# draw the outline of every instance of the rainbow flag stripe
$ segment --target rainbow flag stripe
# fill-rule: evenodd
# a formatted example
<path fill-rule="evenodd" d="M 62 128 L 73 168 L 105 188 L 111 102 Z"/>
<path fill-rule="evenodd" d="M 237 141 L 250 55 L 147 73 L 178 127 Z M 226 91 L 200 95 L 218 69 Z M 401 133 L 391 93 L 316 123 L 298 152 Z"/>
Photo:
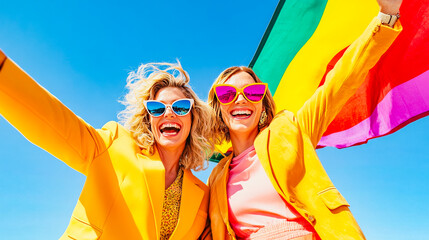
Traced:
<path fill-rule="evenodd" d="M 363 31 L 378 11 L 378 6 L 375 0 L 351 0 L 347 1 L 335 0 L 280 0 L 275 12 L 250 65 L 262 80 L 268 83 L 279 110 L 286 109 L 296 112 L 324 81 L 324 77 L 333 67 L 344 51 Z M 369 139 L 382 136 L 394 132 L 409 123 L 429 114 L 429 1 L 412 0 L 403 2 L 401 9 L 401 20 L 404 30 L 386 53 L 369 73 L 365 82 L 357 92 L 348 102 L 328 128 L 320 142 L 318 147 L 331 146 L 341 148 L 366 143 Z"/>

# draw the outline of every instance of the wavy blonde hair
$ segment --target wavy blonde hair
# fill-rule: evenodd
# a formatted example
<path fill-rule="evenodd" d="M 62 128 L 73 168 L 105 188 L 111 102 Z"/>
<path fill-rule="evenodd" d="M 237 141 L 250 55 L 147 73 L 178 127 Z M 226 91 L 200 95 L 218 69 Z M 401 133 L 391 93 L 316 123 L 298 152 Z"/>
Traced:
<path fill-rule="evenodd" d="M 168 87 L 174 87 L 180 89 L 186 97 L 195 100 L 191 112 L 192 120 L 190 133 L 186 141 L 186 145 L 183 152 L 179 163 L 186 169 L 191 169 L 197 171 L 205 169 L 207 161 L 214 150 L 212 125 L 214 117 L 214 113 L 210 107 L 196 95 L 189 85 L 189 75 L 185 72 L 178 61 L 176 64 L 166 63 L 157 63 L 143 64 L 135 71 L 129 73 L 126 87 L 129 91 L 121 102 L 127 107 L 119 113 L 118 117 L 123 125 L 129 130 L 139 146 L 153 154 L 154 150 L 155 139 L 151 130 L 149 114 L 144 106 L 144 101 L 154 99 L 159 90 Z"/>
<path fill-rule="evenodd" d="M 250 68 L 242 66 L 235 66 L 226 69 L 221 73 L 214 82 L 209 92 L 208 100 L 208 104 L 212 107 L 215 113 L 215 117 L 214 130 L 216 138 L 217 144 L 220 144 L 224 141 L 230 141 L 230 135 L 229 130 L 223 120 L 221 111 L 220 104 L 215 94 L 213 86 L 217 84 L 221 84 L 226 82 L 230 77 L 240 72 L 245 72 L 249 74 L 253 79 L 257 83 L 263 83 L 257 76 L 254 71 Z M 258 126 L 259 131 L 268 126 L 271 122 L 274 117 L 276 111 L 275 106 L 274 100 L 268 88 L 267 91 L 262 102 L 263 107 L 267 115 L 267 119 L 263 125 Z"/>

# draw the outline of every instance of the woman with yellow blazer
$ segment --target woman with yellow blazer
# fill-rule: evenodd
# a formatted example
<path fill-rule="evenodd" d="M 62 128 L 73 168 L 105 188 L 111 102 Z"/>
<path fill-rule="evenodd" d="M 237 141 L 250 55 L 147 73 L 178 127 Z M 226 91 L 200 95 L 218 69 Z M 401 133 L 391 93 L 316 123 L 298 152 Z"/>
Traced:
<path fill-rule="evenodd" d="M 123 239 L 197 239 L 205 226 L 207 217 L 209 194 L 209 188 L 194 176 L 190 170 L 198 170 L 204 167 L 204 162 L 213 147 L 208 140 L 211 134 L 210 121 L 213 112 L 205 103 L 200 100 L 188 85 L 189 77 L 179 64 L 159 65 L 143 65 L 128 77 L 129 92 L 125 99 L 126 109 L 120 114 L 126 127 L 114 122 L 109 122 L 101 129 L 95 129 L 74 114 L 58 100 L 38 84 L 0 51 L 0 114 L 23 134 L 29 140 L 86 176 L 86 181 L 66 231 L 60 239 L 114 240 Z"/>
<path fill-rule="evenodd" d="M 349 205 L 332 183 L 317 156 L 315 147 L 332 120 L 365 79 L 367 73 L 389 47 L 401 30 L 399 21 L 394 25 L 401 1 L 378 0 L 382 13 L 372 21 L 365 31 L 348 49 L 332 71 L 327 75 L 325 84 L 317 90 L 296 114 L 285 110 L 275 114 L 275 104 L 266 84 L 261 82 L 252 70 L 246 67 L 231 67 L 222 72 L 215 82 L 209 93 L 209 103 L 214 109 L 218 118 L 216 129 L 220 141 L 232 141 L 232 151 L 217 164 L 209 179 L 210 197 L 209 215 L 211 222 L 212 239 L 322 239 L 326 240 L 339 239 L 366 239 L 349 209 Z"/>

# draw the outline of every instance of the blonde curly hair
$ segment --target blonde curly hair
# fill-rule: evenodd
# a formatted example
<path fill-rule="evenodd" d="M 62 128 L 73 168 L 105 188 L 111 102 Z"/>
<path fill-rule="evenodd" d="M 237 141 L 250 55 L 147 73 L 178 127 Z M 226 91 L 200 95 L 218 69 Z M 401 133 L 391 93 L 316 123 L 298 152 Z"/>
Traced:
<path fill-rule="evenodd" d="M 224 83 L 230 78 L 234 75 L 240 72 L 245 72 L 249 74 L 253 79 L 257 83 L 263 83 L 257 76 L 254 71 L 250 68 L 242 66 L 234 66 L 226 69 L 220 74 L 214 82 L 209 92 L 208 100 L 208 104 L 212 107 L 215 114 L 215 123 L 213 127 L 216 138 L 216 143 L 220 144 L 225 141 L 228 142 L 230 141 L 230 135 L 229 130 L 223 120 L 221 110 L 220 104 L 215 94 L 213 86 Z M 264 124 L 258 126 L 259 131 L 268 126 L 271 122 L 275 115 L 276 111 L 275 103 L 271 93 L 268 88 L 264 98 L 262 101 L 262 104 L 264 108 L 267 115 L 267 118 Z"/>
<path fill-rule="evenodd" d="M 128 74 L 126 87 L 129 91 L 121 102 L 127 107 L 117 115 L 121 123 L 129 130 L 139 146 L 153 154 L 154 150 L 155 139 L 151 130 L 149 114 L 144 106 L 144 101 L 154 99 L 158 91 L 166 87 L 174 87 L 180 89 L 186 97 L 195 100 L 191 111 L 192 123 L 190 133 L 186 141 L 186 145 L 181 157 L 180 164 L 186 169 L 190 169 L 197 171 L 205 169 L 207 161 L 213 152 L 214 146 L 212 139 L 214 135 L 212 129 L 213 119 L 215 118 L 214 113 L 210 107 L 196 95 L 189 85 L 189 75 L 185 72 L 178 61 L 176 64 L 166 63 L 153 63 L 140 65 L 138 69 Z"/>

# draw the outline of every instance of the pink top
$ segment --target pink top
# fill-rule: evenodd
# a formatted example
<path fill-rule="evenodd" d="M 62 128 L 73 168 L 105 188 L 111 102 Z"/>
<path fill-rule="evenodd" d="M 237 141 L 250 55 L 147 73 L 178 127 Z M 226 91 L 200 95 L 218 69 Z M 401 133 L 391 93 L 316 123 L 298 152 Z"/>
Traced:
<path fill-rule="evenodd" d="M 227 191 L 229 206 L 229 217 L 230 223 L 238 238 L 246 238 L 263 227 L 287 220 L 299 221 L 304 220 L 292 207 L 288 208 L 287 204 L 274 188 L 263 168 L 256 154 L 254 145 L 237 156 L 233 158 L 230 165 L 229 178 L 227 186 Z"/>

